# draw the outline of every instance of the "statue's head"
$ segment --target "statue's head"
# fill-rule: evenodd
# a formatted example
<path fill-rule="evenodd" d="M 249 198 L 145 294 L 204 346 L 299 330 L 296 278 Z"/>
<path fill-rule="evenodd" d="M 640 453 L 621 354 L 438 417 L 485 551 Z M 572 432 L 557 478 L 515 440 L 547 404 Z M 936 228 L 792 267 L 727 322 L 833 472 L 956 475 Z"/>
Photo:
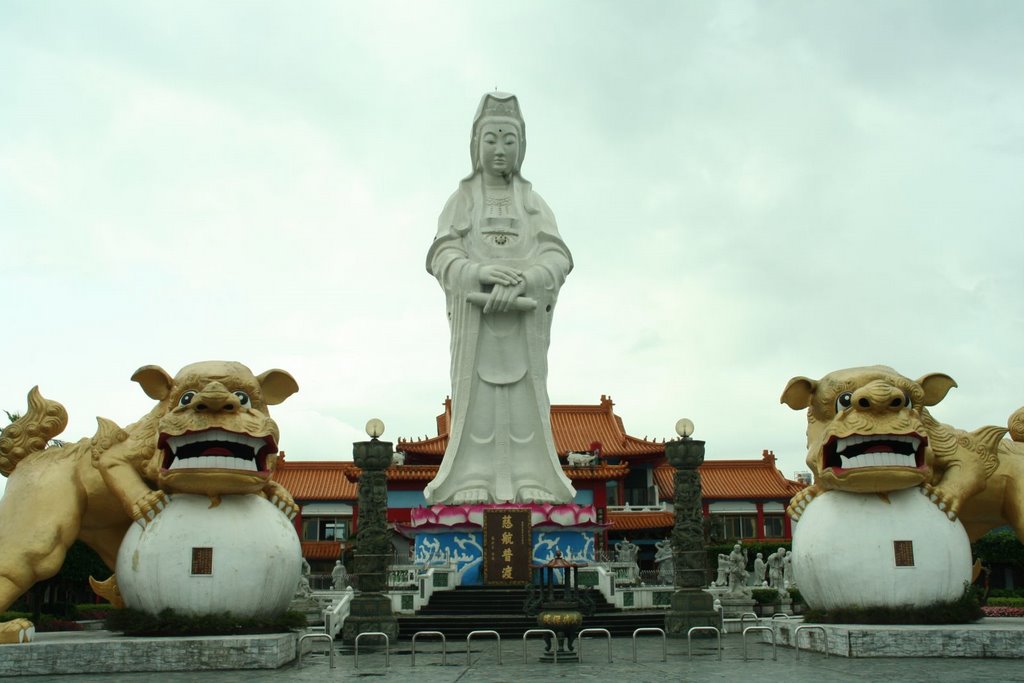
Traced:
<path fill-rule="evenodd" d="M 485 94 L 481 99 L 473 124 L 471 142 L 471 160 L 475 174 L 483 169 L 484 158 L 487 154 L 489 161 L 494 159 L 493 152 L 500 149 L 504 157 L 502 175 L 519 174 L 526 152 L 525 122 L 522 116 L 516 96 L 508 93 L 494 92 Z M 510 138 L 514 138 L 514 145 L 509 144 Z"/>
<path fill-rule="evenodd" d="M 949 376 L 939 373 L 928 374 L 915 381 L 886 366 L 871 366 L 837 370 L 817 380 L 796 376 L 788 383 L 781 400 L 795 410 L 807 410 L 807 463 L 819 487 L 860 493 L 887 492 L 914 487 L 931 479 L 935 456 L 929 442 L 927 408 L 940 402 L 956 384 Z"/>

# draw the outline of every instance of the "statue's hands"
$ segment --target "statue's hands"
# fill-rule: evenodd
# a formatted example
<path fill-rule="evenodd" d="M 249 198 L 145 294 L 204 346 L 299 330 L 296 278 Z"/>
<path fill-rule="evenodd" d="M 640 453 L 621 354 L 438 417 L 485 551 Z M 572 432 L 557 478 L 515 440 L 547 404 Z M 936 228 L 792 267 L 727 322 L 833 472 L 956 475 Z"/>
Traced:
<path fill-rule="evenodd" d="M 479 280 L 481 284 L 500 286 L 513 286 L 524 282 L 522 272 L 507 266 L 492 264 L 480 266 L 479 273 Z"/>
<path fill-rule="evenodd" d="M 497 285 L 494 286 L 483 309 L 483 313 L 486 314 L 493 312 L 504 312 L 512 310 L 516 299 L 525 292 L 525 282 L 521 282 L 513 286 Z"/>

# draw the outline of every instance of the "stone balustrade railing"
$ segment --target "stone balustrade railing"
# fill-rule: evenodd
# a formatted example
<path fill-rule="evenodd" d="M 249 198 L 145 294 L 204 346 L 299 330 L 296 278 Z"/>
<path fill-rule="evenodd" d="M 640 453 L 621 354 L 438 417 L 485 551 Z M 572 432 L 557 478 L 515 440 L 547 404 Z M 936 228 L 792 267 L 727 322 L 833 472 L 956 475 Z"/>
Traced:
<path fill-rule="evenodd" d="M 324 624 L 325 632 L 333 638 L 336 638 L 341 631 L 343 624 L 349 613 L 354 593 L 353 588 L 349 587 L 344 591 L 340 591 L 331 596 L 331 603 L 323 612 Z"/>

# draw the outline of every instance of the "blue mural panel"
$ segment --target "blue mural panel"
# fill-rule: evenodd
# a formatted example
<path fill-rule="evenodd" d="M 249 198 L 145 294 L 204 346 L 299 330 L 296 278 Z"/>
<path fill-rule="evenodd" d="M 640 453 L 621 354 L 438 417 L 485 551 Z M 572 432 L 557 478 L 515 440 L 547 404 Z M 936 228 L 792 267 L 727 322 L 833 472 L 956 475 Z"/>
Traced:
<path fill-rule="evenodd" d="M 482 585 L 482 531 L 463 531 L 459 532 L 425 532 L 416 535 L 414 549 L 414 563 L 422 567 L 441 566 L 454 562 L 461 585 Z M 546 564 L 555 558 L 557 552 L 561 552 L 563 559 L 575 564 L 587 564 L 592 562 L 594 557 L 594 532 L 566 530 L 532 531 L 533 546 L 531 564 Z M 556 572 L 557 580 L 562 581 L 561 572 Z"/>

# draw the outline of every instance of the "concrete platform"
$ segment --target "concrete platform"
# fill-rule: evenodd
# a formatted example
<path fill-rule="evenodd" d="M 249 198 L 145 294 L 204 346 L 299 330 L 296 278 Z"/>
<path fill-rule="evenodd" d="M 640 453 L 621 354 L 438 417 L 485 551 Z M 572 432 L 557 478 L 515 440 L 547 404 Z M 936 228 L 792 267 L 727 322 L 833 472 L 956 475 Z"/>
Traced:
<path fill-rule="evenodd" d="M 18 645 L 0 645 L 0 678 L 11 676 L 33 676 L 54 674 L 197 671 L 256 669 L 276 669 L 296 659 L 298 636 L 294 633 L 240 636 L 220 636 L 181 638 L 153 638 L 127 637 L 100 630 L 92 631 L 36 634 L 34 642 Z"/>
<path fill-rule="evenodd" d="M 833 624 L 817 625 L 800 633 L 800 648 L 823 653 L 827 649 L 829 655 L 854 658 L 914 658 L 929 657 L 952 658 L 1024 658 L 1024 619 L 990 617 L 973 624 L 949 626 L 918 626 Z M 774 625 L 778 645 L 793 646 L 795 628 L 802 625 L 801 621 L 777 620 Z M 770 634 L 763 634 L 764 642 L 771 642 Z"/>

